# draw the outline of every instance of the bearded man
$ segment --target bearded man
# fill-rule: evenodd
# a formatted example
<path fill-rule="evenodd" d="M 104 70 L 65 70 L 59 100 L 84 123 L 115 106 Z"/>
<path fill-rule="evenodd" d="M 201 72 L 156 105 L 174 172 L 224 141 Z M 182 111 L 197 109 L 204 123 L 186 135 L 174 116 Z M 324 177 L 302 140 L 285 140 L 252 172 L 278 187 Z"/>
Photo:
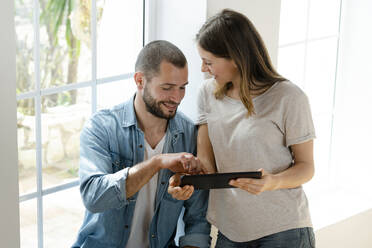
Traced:
<path fill-rule="evenodd" d="M 185 234 L 179 238 L 179 247 L 210 247 L 210 225 L 205 219 L 209 191 L 193 191 L 192 186 L 183 192 L 191 198 L 185 201 L 173 199 L 167 191 L 169 180 L 175 173 L 186 173 L 195 174 L 203 172 L 203 167 L 195 156 L 197 130 L 193 123 L 177 109 L 183 98 L 188 80 L 188 70 L 186 58 L 178 48 L 169 42 L 160 40 L 149 43 L 141 50 L 136 61 L 134 79 L 137 86 L 137 93 L 128 101 L 107 110 L 102 110 L 92 116 L 85 126 L 81 134 L 80 157 L 80 192 L 87 211 L 76 242 L 72 247 L 105 248 L 136 248 L 149 247 L 153 248 L 174 247 L 179 216 L 183 213 L 184 228 L 178 227 L 178 231 Z"/>

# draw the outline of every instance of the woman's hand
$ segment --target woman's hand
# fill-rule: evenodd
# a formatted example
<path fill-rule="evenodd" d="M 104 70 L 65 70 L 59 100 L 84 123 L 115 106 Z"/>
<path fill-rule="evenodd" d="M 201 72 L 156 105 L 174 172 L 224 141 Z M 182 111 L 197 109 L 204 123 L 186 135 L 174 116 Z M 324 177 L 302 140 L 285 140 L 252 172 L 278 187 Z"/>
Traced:
<path fill-rule="evenodd" d="M 232 180 L 230 180 L 229 184 L 233 186 L 244 190 L 252 194 L 258 195 L 259 194 L 265 191 L 268 191 L 276 189 L 276 185 L 277 185 L 274 175 L 267 173 L 262 169 L 258 170 L 261 171 L 262 175 L 261 179 L 245 178 L 240 178 Z"/>
<path fill-rule="evenodd" d="M 286 189 L 295 188 L 300 186 L 309 181 L 313 177 L 314 173 L 313 148 L 313 141 L 311 140 L 306 142 L 298 144 L 292 145 L 291 148 L 293 155 L 294 160 L 294 164 L 283 171 L 276 174 L 271 174 L 267 173 L 262 169 L 259 170 L 262 171 L 262 179 L 257 179 L 239 178 L 235 180 L 229 181 L 230 185 L 240 188 L 249 192 L 256 195 L 266 191 L 281 189 Z"/>
<path fill-rule="evenodd" d="M 172 195 L 172 197 L 178 200 L 185 200 L 189 199 L 192 195 L 194 191 L 194 187 L 190 185 L 186 185 L 182 187 L 179 186 L 181 182 L 179 173 L 175 173 L 169 180 L 168 193 Z"/>

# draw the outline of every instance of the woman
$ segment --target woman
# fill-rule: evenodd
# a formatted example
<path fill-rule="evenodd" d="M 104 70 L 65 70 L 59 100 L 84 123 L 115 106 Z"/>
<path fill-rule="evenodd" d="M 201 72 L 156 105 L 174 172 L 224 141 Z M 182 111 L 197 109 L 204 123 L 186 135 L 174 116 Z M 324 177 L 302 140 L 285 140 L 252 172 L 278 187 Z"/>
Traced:
<path fill-rule="evenodd" d="M 301 185 L 310 180 L 314 174 L 313 151 L 313 141 L 315 134 L 308 99 L 301 89 L 278 74 L 273 67 L 263 41 L 253 25 L 244 15 L 230 10 L 223 10 L 205 23 L 196 36 L 198 50 L 202 61 L 202 71 L 210 74 L 214 77 L 202 85 L 198 97 L 198 157 L 209 173 L 248 171 L 261 170 L 263 175 L 261 179 L 241 179 L 231 180 L 230 184 L 237 188 L 211 190 L 207 220 L 219 229 L 216 247 L 286 247 L 290 248 L 315 247 L 314 236 L 307 200 Z M 172 178 L 169 191 L 176 199 L 187 199 L 193 191 L 192 187 L 177 187 Z"/>

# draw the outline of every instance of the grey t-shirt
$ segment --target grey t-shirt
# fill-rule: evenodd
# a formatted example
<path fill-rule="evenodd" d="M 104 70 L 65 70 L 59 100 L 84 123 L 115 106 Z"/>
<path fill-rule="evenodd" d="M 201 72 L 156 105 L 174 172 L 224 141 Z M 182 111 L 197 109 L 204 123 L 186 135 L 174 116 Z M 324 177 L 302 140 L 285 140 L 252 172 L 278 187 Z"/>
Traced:
<path fill-rule="evenodd" d="M 253 101 L 255 112 L 254 116 L 247 117 L 247 110 L 241 101 L 226 96 L 219 100 L 214 97 L 216 82 L 212 79 L 206 81 L 200 88 L 198 96 L 198 117 L 197 124 L 208 124 L 209 135 L 213 148 L 218 172 L 229 172 L 254 171 L 261 168 L 270 173 L 278 173 L 288 168 L 292 163 L 292 157 L 288 146 L 305 142 L 315 138 L 315 133 L 308 99 L 301 89 L 289 81 L 279 82 L 275 84 L 264 93 L 254 98 Z M 312 226 L 307 199 L 301 186 L 297 188 L 267 191 L 258 195 L 254 195 L 240 189 L 221 189 L 211 190 L 207 218 L 210 223 L 214 225 L 225 235 L 230 239 L 237 242 L 254 240 L 275 233 L 295 228 Z"/>

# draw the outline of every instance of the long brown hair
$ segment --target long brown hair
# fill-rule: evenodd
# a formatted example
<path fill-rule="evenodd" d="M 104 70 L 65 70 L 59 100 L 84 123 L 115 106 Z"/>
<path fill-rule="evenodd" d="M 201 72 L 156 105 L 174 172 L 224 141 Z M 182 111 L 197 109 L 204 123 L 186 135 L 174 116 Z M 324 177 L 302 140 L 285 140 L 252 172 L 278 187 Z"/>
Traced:
<path fill-rule="evenodd" d="M 264 43 L 261 37 L 254 26 L 248 18 L 242 14 L 232 10 L 225 9 L 214 16 L 207 20 L 196 35 L 196 40 L 200 47 L 218 57 L 232 59 L 236 65 L 241 78 L 240 89 L 240 97 L 242 102 L 248 111 L 248 117 L 255 113 L 252 101 L 251 93 L 266 90 L 276 82 L 287 80 L 277 73 L 272 64 Z M 231 81 L 215 91 L 215 97 L 219 99 L 223 98 L 228 90 L 232 85 Z"/>

